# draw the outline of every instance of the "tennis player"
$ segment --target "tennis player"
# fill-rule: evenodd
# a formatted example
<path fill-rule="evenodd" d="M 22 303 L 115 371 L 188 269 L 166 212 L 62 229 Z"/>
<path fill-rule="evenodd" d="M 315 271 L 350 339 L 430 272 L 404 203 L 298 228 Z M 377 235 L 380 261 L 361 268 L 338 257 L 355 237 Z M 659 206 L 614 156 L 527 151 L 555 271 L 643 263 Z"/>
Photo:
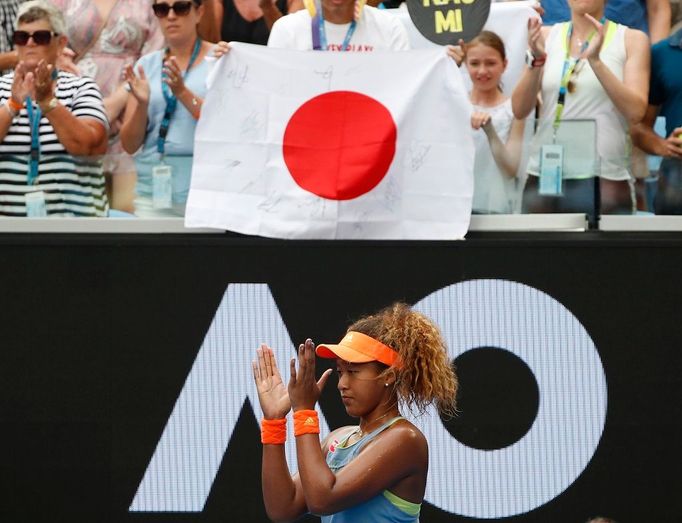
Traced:
<path fill-rule="evenodd" d="M 431 320 L 400 302 L 379 312 L 361 319 L 350 326 L 344 338 L 337 344 L 321 344 L 316 349 L 310 338 L 298 348 L 298 366 L 292 358 L 288 388 L 284 385 L 271 348 L 265 345 L 258 349 L 253 371 L 264 416 L 261 427 L 263 444 L 262 481 L 264 501 L 268 516 L 275 521 L 292 521 L 307 513 L 319 515 L 324 523 L 407 523 L 417 522 L 425 490 L 428 467 L 428 443 L 420 430 L 401 415 L 402 408 L 421 414 L 433 403 L 443 414 L 453 414 L 458 383 L 438 328 Z M 333 370 L 327 370 L 317 381 L 315 375 L 315 352 L 319 357 L 335 359 L 338 376 L 338 390 L 347 413 L 359 419 L 359 425 L 339 428 L 320 441 L 318 417 L 315 407 L 321 391 Z M 292 476 L 285 460 L 286 417 L 291 409 L 293 413 L 299 471 Z"/>

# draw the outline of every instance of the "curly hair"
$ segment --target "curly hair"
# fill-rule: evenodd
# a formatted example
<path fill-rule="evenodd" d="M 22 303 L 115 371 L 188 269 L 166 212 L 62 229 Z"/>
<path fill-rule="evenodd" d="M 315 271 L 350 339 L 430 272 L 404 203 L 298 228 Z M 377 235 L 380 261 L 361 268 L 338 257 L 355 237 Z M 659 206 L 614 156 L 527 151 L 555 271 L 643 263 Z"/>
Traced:
<path fill-rule="evenodd" d="M 396 377 L 396 392 L 400 400 L 411 410 L 419 414 L 424 413 L 430 404 L 434 403 L 442 415 L 453 415 L 456 411 L 456 397 L 458 382 L 454 369 L 448 357 L 444 341 L 437 326 L 423 314 L 413 311 L 407 304 L 398 302 L 374 314 L 362 318 L 353 323 L 347 330 L 363 333 L 382 342 L 398 352 L 402 361 L 402 368 L 389 367 L 381 374 L 394 373 Z"/>

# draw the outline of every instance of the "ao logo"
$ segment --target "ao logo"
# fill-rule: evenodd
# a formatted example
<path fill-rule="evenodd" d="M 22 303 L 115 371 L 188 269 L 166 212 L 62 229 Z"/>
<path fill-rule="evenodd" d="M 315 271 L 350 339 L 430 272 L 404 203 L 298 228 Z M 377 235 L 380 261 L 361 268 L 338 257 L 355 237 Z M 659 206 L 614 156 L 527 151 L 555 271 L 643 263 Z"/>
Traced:
<path fill-rule="evenodd" d="M 522 359 L 534 373 L 540 396 L 538 415 L 526 435 L 508 447 L 490 451 L 473 449 L 452 438 L 434 411 L 415 421 L 430 441 L 430 471 L 425 500 L 446 511 L 474 518 L 500 518 L 525 513 L 557 497 L 578 478 L 593 456 L 604 428 L 607 400 L 605 375 L 596 348 L 583 326 L 562 304 L 537 289 L 505 280 L 474 280 L 455 284 L 434 292 L 414 306 L 435 320 L 443 331 L 452 358 L 479 347 L 500 347 Z M 249 400 L 257 419 L 262 417 L 249 367 L 252 349 L 265 339 L 280 350 L 277 357 L 280 368 L 285 368 L 294 348 L 267 284 L 233 284 L 228 287 L 130 507 L 130 512 L 202 512 L 245 399 Z M 289 434 L 286 445 L 290 468 L 295 469 L 294 438 Z M 320 416 L 322 434 L 329 431 L 324 416 Z M 243 355 L 243 364 L 238 364 L 237 353 Z"/>

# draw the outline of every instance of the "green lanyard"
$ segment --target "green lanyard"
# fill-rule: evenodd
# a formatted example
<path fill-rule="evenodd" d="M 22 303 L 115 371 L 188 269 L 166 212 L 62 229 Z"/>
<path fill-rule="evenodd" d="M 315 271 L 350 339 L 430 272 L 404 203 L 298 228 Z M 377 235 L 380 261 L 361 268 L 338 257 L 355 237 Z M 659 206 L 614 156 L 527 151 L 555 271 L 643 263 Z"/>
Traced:
<path fill-rule="evenodd" d="M 575 69 L 581 58 L 573 59 L 570 55 L 570 41 L 573 30 L 573 23 L 569 22 L 566 39 L 565 48 L 565 56 L 557 101 L 557 105 L 553 124 L 554 132 L 554 139 L 556 142 L 556 136 L 560 123 L 565 104 L 566 95 L 568 91 L 568 86 L 571 77 Z M 591 32 L 586 41 L 582 43 L 579 54 L 582 55 L 589 46 L 590 43 L 597 31 L 596 29 Z M 606 18 L 602 16 L 601 23 L 605 25 Z"/>

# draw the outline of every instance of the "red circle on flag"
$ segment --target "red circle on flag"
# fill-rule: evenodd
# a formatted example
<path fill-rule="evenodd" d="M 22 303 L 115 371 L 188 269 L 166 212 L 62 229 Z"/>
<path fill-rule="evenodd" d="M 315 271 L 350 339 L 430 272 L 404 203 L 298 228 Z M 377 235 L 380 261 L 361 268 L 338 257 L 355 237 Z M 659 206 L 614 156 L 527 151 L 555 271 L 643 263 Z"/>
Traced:
<path fill-rule="evenodd" d="M 336 200 L 347 200 L 359 197 L 373 189 L 385 176 L 395 155 L 397 128 L 387 108 L 371 97 L 351 91 L 334 91 L 314 97 L 299 107 L 290 119 L 285 130 L 283 142 L 283 156 L 290 173 L 297 184 L 302 188 L 321 197 Z"/>

